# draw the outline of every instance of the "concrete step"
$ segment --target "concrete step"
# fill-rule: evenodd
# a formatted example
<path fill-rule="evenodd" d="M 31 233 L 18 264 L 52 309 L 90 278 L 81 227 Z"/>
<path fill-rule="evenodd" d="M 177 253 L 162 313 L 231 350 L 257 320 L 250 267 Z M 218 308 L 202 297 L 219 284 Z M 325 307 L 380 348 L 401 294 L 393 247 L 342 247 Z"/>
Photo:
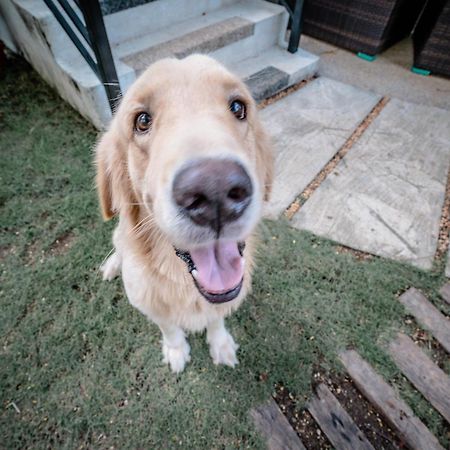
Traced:
<path fill-rule="evenodd" d="M 228 68 L 242 78 L 247 84 L 255 99 L 259 102 L 305 79 L 310 78 L 317 73 L 319 58 L 301 49 L 294 54 L 289 53 L 285 49 L 278 46 L 274 46 L 259 55 L 248 59 L 244 61 L 230 64 L 226 64 Z"/>
<path fill-rule="evenodd" d="M 139 74 L 151 63 L 164 57 L 173 57 L 182 58 L 193 53 L 207 53 L 224 63 L 232 63 L 256 56 L 275 45 L 283 45 L 281 38 L 280 30 L 285 29 L 287 22 L 287 14 L 284 8 L 261 0 L 244 0 L 228 6 L 187 20 L 175 22 L 163 29 L 140 35 L 135 38 L 116 43 L 112 48 L 114 56 L 135 69 Z M 135 23 L 136 8 L 125 11 L 128 23 Z M 107 25 L 109 35 L 114 41 L 116 32 Z"/>
<path fill-rule="evenodd" d="M 132 41 L 160 30 L 164 30 L 176 24 L 198 17 L 207 16 L 220 10 L 231 6 L 243 0 L 197 0 L 193 1 L 181 0 L 158 0 L 135 7 L 123 10 L 116 13 L 104 16 L 104 20 L 107 30 L 110 43 L 112 47 L 127 41 Z M 132 26 L 124 26 L 124 24 L 132 24 Z"/>
<path fill-rule="evenodd" d="M 121 88 L 124 93 L 141 72 L 151 63 L 163 57 L 171 56 L 181 58 L 192 53 L 206 53 L 220 61 L 246 79 L 257 100 L 261 100 L 298 81 L 314 74 L 317 69 L 317 58 L 301 51 L 294 55 L 287 53 L 285 36 L 288 15 L 284 7 L 262 0 L 200 0 L 193 2 L 186 0 L 159 0 L 154 2 L 119 12 L 105 17 L 105 22 Z M 102 128 L 109 122 L 111 115 L 103 86 L 81 56 L 43 2 L 39 0 L 9 0 L 0 5 L 3 17 L 16 38 L 19 48 L 44 79 L 57 88 L 61 96 L 98 128 Z"/>
<path fill-rule="evenodd" d="M 210 53 L 232 43 L 236 42 L 253 35 L 254 31 L 254 23 L 239 17 L 232 17 L 223 21 L 197 29 L 179 37 L 150 47 L 146 49 L 121 58 L 124 63 L 134 68 L 137 76 L 144 71 L 153 63 L 160 59 L 168 57 L 175 57 L 181 59 L 193 53 Z M 150 43 L 155 41 L 149 37 Z"/>

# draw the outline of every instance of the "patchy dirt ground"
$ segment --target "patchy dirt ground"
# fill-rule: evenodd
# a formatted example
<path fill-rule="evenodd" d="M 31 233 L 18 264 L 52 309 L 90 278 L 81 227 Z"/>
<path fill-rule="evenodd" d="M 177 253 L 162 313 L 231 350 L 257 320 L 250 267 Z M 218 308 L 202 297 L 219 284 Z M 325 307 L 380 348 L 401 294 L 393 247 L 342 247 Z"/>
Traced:
<path fill-rule="evenodd" d="M 56 256 L 63 254 L 69 250 L 75 238 L 74 234 L 70 231 L 68 231 L 56 239 L 51 246 L 49 250 L 49 254 Z"/>
<path fill-rule="evenodd" d="M 0 262 L 3 262 L 9 254 L 10 255 L 14 255 L 15 253 L 15 249 L 13 245 L 6 245 L 0 244 Z"/>
<path fill-rule="evenodd" d="M 299 436 L 301 440 L 308 450 L 325 450 L 334 448 L 322 432 L 320 428 L 306 409 L 300 407 L 299 405 L 303 403 L 303 400 L 299 398 L 280 383 L 275 385 L 275 391 L 274 398 L 283 413 L 287 418 L 289 422 Z"/>
<path fill-rule="evenodd" d="M 336 245 L 336 252 L 339 254 L 349 254 L 359 261 L 367 261 L 372 260 L 375 256 L 371 254 L 356 250 L 346 246 L 340 245 Z"/>
<path fill-rule="evenodd" d="M 45 259 L 50 256 L 60 256 L 66 253 L 70 249 L 73 244 L 75 240 L 74 234 L 70 231 L 64 233 L 56 239 L 50 246 L 47 251 L 40 248 L 42 244 L 38 241 L 35 241 L 28 245 L 26 252 L 26 266 L 32 266 L 39 262 L 40 264 L 44 263 Z"/>

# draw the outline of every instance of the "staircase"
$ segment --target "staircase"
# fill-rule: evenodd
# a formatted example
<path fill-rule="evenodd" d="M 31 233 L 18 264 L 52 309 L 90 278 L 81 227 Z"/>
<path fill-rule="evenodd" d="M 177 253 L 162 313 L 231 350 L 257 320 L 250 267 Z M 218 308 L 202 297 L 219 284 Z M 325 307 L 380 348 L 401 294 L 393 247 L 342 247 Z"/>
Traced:
<path fill-rule="evenodd" d="M 124 93 L 130 85 L 152 62 L 165 57 L 182 58 L 192 53 L 205 53 L 217 59 L 246 81 L 256 100 L 260 101 L 316 73 L 319 58 L 300 49 L 294 54 L 287 52 L 286 34 L 288 15 L 284 7 L 261 0 L 158 0 L 153 2 L 105 16 L 104 19 L 121 88 Z M 105 128 L 111 116 L 107 98 L 102 85 L 46 6 L 41 0 L 6 0 L 0 4 L 0 11 L 14 38 L 13 43 L 44 79 L 56 88 L 62 97 L 98 128 Z"/>

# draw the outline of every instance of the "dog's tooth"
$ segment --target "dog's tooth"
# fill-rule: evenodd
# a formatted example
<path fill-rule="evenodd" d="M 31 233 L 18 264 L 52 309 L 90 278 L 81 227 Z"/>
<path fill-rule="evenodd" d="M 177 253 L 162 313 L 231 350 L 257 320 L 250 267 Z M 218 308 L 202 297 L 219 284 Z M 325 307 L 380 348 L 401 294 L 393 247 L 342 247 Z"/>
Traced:
<path fill-rule="evenodd" d="M 196 279 L 197 279 L 198 275 L 198 271 L 195 269 L 191 271 L 192 276 Z"/>
<path fill-rule="evenodd" d="M 241 258 L 241 266 L 244 267 L 245 265 L 245 258 Z"/>

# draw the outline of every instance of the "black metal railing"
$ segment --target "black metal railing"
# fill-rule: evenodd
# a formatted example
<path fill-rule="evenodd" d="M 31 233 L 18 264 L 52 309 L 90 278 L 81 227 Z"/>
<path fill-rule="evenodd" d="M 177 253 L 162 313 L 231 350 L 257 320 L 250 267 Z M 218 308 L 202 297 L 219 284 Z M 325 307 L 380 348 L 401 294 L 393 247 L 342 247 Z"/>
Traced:
<path fill-rule="evenodd" d="M 302 27 L 302 13 L 304 0 L 277 0 L 277 2 L 283 5 L 287 10 L 289 14 L 290 18 L 288 27 L 291 29 L 288 46 L 288 51 L 291 53 L 295 53 L 298 49 L 301 35 Z"/>
<path fill-rule="evenodd" d="M 116 103 L 121 95 L 121 90 L 104 23 L 103 18 L 98 0 L 74 0 L 81 14 L 82 18 L 67 0 L 43 0 L 46 4 L 85 60 L 102 83 L 105 89 L 109 104 L 112 112 L 114 111 Z M 65 14 L 70 20 L 70 22 L 66 20 Z M 79 36 L 76 32 L 75 28 L 79 32 Z M 55 4 L 58 3 L 60 7 Z"/>

